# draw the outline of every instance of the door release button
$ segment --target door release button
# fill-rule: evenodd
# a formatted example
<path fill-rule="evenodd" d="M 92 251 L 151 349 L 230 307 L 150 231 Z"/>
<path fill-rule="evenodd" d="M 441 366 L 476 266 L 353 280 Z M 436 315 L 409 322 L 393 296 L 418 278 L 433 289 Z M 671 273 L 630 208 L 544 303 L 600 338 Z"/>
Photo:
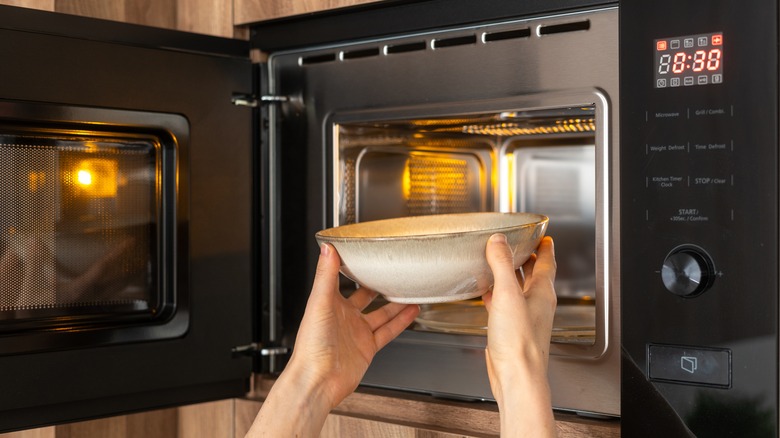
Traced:
<path fill-rule="evenodd" d="M 651 381 L 670 382 L 727 388 L 731 387 L 731 350 L 697 347 L 688 347 L 652 344 L 648 344 L 647 349 L 648 377 Z"/>

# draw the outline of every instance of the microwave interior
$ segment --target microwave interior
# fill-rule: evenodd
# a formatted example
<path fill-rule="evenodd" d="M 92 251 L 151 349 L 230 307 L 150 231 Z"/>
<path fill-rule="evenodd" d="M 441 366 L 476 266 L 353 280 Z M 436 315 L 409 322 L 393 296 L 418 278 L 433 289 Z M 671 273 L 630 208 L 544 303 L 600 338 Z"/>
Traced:
<path fill-rule="evenodd" d="M 558 271 L 555 288 L 559 297 L 553 332 L 553 343 L 592 345 L 596 342 L 596 113 L 595 106 L 568 107 L 491 112 L 441 117 L 428 117 L 346 122 L 334 125 L 334 174 L 339 175 L 335 182 L 334 223 L 338 225 L 395 217 L 483 211 L 530 212 L 546 215 L 551 219 L 547 234 L 554 238 L 558 257 Z M 465 301 L 425 305 L 411 330 L 469 335 L 486 335 L 487 313 L 480 298 Z"/>

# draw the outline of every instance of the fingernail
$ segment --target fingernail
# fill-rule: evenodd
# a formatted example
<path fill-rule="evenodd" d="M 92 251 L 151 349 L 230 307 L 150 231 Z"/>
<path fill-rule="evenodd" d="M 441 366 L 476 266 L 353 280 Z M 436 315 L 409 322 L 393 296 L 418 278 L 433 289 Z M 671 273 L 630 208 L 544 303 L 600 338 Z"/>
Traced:
<path fill-rule="evenodd" d="M 321 255 L 325 257 L 327 257 L 330 253 L 330 246 L 327 244 L 324 243 L 320 245 Z"/>
<path fill-rule="evenodd" d="M 496 243 L 506 243 L 507 241 L 506 235 L 502 233 L 495 233 L 497 234 L 493 234 L 490 238 L 490 241 Z"/>

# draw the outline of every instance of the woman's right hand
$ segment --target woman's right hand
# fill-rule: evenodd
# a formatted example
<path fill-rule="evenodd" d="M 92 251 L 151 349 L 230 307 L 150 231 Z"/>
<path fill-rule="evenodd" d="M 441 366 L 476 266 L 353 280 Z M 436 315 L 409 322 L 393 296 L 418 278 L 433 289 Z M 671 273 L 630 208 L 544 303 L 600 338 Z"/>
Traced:
<path fill-rule="evenodd" d="M 551 334 L 556 302 L 554 283 L 556 269 L 553 240 L 546 236 L 539 245 L 536 255 L 532 255 L 522 268 L 523 272 L 515 271 L 513 264 L 513 255 L 504 235 L 496 234 L 489 239 L 486 250 L 486 257 L 494 276 L 494 288 L 483 296 L 488 313 L 488 344 L 486 350 L 486 361 L 491 388 L 499 406 L 502 436 L 520 436 L 539 437 L 556 436 L 547 372 Z"/>

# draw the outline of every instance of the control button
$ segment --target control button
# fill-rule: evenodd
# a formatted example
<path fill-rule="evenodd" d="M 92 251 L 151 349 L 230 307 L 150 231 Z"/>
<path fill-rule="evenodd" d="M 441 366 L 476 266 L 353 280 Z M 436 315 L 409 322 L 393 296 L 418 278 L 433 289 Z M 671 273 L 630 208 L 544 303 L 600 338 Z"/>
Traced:
<path fill-rule="evenodd" d="M 673 382 L 727 388 L 731 386 L 731 350 L 697 347 L 687 347 L 651 344 L 647 346 L 648 364 L 648 378 L 653 381 Z"/>
<path fill-rule="evenodd" d="M 694 245 L 682 245 L 675 248 L 666 256 L 661 269 L 661 275 L 664 286 L 673 294 L 684 297 L 696 297 L 710 288 L 716 277 L 714 262 L 704 249 Z"/>

